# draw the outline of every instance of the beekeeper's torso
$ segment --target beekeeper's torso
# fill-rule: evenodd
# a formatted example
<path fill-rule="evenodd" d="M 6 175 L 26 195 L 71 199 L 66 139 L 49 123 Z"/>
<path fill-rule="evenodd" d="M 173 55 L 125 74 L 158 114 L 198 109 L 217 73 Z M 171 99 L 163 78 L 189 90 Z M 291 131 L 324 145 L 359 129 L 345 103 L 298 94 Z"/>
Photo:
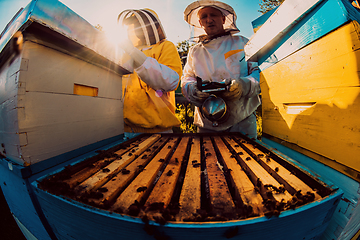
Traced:
<path fill-rule="evenodd" d="M 247 86 L 243 96 L 239 100 L 227 102 L 230 113 L 229 119 L 225 122 L 214 128 L 211 122 L 202 116 L 198 108 L 195 111 L 195 118 L 194 123 L 198 126 L 218 131 L 225 130 L 244 119 L 254 112 L 260 104 L 260 100 L 258 96 L 260 92 L 259 81 L 259 73 L 257 63 L 245 61 L 244 47 L 248 39 L 241 36 L 226 35 L 221 37 L 214 39 L 207 43 L 199 43 L 191 48 L 188 55 L 187 62 L 184 69 L 181 85 L 183 87 L 190 82 L 196 81 L 196 77 L 199 77 L 203 80 L 209 80 L 213 82 L 220 82 L 227 78 L 238 79 L 241 77 L 245 82 Z M 187 96 L 186 88 L 183 88 L 184 95 Z"/>

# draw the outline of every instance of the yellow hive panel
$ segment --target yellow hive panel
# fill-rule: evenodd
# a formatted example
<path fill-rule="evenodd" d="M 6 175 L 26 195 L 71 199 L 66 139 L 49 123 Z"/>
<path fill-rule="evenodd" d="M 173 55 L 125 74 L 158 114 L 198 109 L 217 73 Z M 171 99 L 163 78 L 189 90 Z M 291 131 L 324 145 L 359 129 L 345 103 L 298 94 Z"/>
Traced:
<path fill-rule="evenodd" d="M 263 132 L 289 142 L 333 160 L 355 170 L 360 171 L 359 155 L 360 151 L 360 138 L 359 121 L 360 101 L 359 66 L 360 54 L 359 50 L 360 44 L 358 32 L 359 24 L 353 21 L 340 28 L 293 54 L 262 72 L 260 79 L 263 97 Z"/>

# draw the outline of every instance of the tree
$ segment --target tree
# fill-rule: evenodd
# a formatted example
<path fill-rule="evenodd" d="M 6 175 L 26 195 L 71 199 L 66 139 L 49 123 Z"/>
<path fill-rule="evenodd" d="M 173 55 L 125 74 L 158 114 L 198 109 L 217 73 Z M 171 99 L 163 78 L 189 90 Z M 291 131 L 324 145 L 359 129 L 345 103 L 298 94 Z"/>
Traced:
<path fill-rule="evenodd" d="M 283 3 L 286 0 L 261 0 L 261 2 L 259 4 L 260 8 L 259 13 L 260 11 L 263 15 L 264 14 L 270 11 Z"/>
<path fill-rule="evenodd" d="M 188 40 L 184 40 L 182 41 L 177 43 L 176 47 L 182 62 L 183 66 L 183 68 L 186 62 L 186 58 L 189 50 L 191 46 L 196 45 L 194 44 L 190 44 Z"/>
<path fill-rule="evenodd" d="M 187 56 L 188 51 L 191 46 L 188 40 L 184 40 L 182 41 L 177 43 L 176 47 L 178 52 L 179 52 L 180 55 L 184 55 L 185 53 Z"/>
<path fill-rule="evenodd" d="M 193 124 L 194 118 L 194 105 L 187 100 L 181 93 L 181 88 L 179 83 L 179 88 L 175 91 L 176 95 L 176 108 L 175 112 L 176 116 L 181 122 L 181 123 L 180 127 L 174 128 L 172 130 L 176 133 L 182 132 L 180 133 L 196 133 L 197 131 L 197 127 Z M 188 40 L 183 40 L 185 41 L 178 42 L 176 45 L 177 50 L 182 62 L 183 68 L 186 63 L 186 60 L 188 52 L 191 46 L 195 45 L 194 44 L 190 44 Z"/>

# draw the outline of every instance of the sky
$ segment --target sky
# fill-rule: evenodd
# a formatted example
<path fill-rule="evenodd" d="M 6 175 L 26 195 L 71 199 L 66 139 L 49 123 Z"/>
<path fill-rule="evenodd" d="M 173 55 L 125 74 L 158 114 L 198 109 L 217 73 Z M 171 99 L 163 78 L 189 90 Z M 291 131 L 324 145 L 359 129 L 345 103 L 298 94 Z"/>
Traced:
<path fill-rule="evenodd" d="M 183 14 L 185 8 L 194 0 L 100 0 L 61 0 L 61 2 L 71 9 L 91 24 L 95 26 L 99 24 L 105 32 L 109 32 L 116 27 L 118 14 L 125 9 L 134 9 L 149 8 L 154 10 L 158 15 L 164 27 L 168 40 L 177 43 L 188 39 L 190 35 L 190 30 L 188 24 L 184 21 Z M 261 16 L 259 4 L 260 0 L 222 0 L 226 3 L 233 7 L 237 15 L 237 25 L 240 30 L 240 34 L 250 39 L 253 33 L 251 22 Z M 0 0 L 0 33 L 4 29 L 6 25 L 21 7 L 26 7 L 30 0 Z"/>

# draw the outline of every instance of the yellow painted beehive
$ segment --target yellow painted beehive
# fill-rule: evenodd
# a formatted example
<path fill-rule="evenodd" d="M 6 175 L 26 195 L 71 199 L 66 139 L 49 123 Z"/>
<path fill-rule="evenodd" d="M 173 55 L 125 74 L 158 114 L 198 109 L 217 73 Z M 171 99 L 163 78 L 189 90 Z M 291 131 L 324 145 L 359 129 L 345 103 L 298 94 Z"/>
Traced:
<path fill-rule="evenodd" d="M 352 21 L 319 39 L 261 72 L 261 85 L 263 101 L 263 130 L 265 134 L 283 140 L 297 150 L 322 162 L 354 178 L 359 178 L 355 172 L 360 170 L 360 162 L 358 161 L 360 152 L 360 133 L 358 124 L 360 105 L 359 62 L 360 56 L 359 25 L 358 21 Z"/>

